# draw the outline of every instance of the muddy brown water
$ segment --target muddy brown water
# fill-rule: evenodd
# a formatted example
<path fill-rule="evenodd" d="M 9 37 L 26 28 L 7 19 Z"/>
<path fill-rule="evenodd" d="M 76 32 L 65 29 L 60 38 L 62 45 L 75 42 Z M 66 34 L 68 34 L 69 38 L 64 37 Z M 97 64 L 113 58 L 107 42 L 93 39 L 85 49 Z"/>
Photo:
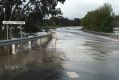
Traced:
<path fill-rule="evenodd" d="M 31 50 L 27 50 L 20 52 L 17 54 L 13 56 L 14 55 L 5 55 L 0 57 L 0 80 L 119 80 L 119 41 L 105 37 L 100 36 L 96 35 L 90 34 L 80 31 L 80 27 L 78 28 L 68 27 L 70 28 L 61 28 L 57 29 L 57 40 L 56 44 L 53 43 L 55 43 L 53 39 L 47 46 L 41 47 L 43 48 L 37 46 L 37 47 L 32 48 Z M 79 74 L 79 78 L 72 79 L 68 77 L 67 72 L 73 72 L 77 73 L 78 76 Z"/>

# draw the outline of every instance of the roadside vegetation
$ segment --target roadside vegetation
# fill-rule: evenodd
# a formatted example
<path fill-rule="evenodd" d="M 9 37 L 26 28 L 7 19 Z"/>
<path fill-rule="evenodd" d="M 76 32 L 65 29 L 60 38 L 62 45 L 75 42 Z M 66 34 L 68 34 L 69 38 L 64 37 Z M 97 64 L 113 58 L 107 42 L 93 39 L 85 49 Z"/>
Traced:
<path fill-rule="evenodd" d="M 113 27 L 112 22 L 113 24 L 113 19 L 114 15 L 113 10 L 111 6 L 111 5 L 106 3 L 106 4 L 103 5 L 105 6 L 102 6 L 97 9 L 93 11 L 88 12 L 84 18 L 82 20 L 83 30 L 87 30 L 101 32 L 113 32 Z"/>
<path fill-rule="evenodd" d="M 59 9 L 61 8 L 56 8 L 56 7 L 58 3 L 62 3 L 62 4 L 66 1 L 64 0 L 0 0 L 0 35 L 2 38 L 5 34 L 6 36 L 6 26 L 2 24 L 2 21 L 24 21 L 27 23 L 24 26 L 24 31 L 27 32 L 36 32 L 41 30 L 42 29 L 42 25 L 44 25 L 43 21 L 45 20 L 43 19 L 49 18 L 51 16 L 56 16 L 62 14 L 61 10 Z M 7 25 L 9 26 L 9 30 L 14 32 L 14 30 L 15 32 L 18 25 Z"/>
<path fill-rule="evenodd" d="M 119 27 L 119 15 L 115 15 L 113 18 L 113 26 L 115 27 Z"/>

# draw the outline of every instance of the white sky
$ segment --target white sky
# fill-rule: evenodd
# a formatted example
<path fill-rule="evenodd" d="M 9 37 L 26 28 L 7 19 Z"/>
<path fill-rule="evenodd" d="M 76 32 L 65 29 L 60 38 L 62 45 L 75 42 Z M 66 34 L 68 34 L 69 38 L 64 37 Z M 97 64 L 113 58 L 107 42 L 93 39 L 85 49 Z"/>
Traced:
<path fill-rule="evenodd" d="M 104 3 L 108 3 L 112 5 L 113 11 L 116 13 L 114 14 L 119 14 L 119 0 L 66 0 L 64 4 L 65 5 L 59 4 L 58 3 L 58 7 L 60 7 L 63 13 L 63 16 L 71 19 L 76 18 L 80 18 L 84 17 L 87 12 L 93 10 L 97 9 L 98 7 L 103 5 Z"/>

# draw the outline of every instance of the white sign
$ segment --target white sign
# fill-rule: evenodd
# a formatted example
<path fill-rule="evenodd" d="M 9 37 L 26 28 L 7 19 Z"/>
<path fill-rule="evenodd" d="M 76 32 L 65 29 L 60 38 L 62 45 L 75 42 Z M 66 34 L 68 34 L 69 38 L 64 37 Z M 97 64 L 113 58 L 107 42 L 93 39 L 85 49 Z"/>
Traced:
<path fill-rule="evenodd" d="M 25 24 L 25 21 L 4 21 L 1 23 L 6 24 Z"/>

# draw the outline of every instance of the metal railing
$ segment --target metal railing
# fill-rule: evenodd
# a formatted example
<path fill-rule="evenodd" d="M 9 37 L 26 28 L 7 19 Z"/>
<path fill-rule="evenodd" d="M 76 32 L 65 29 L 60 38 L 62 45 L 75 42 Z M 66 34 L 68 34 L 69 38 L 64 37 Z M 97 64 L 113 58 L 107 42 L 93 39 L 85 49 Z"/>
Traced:
<path fill-rule="evenodd" d="M 20 38 L 8 40 L 1 40 L 0 42 L 0 46 L 8 45 L 13 44 L 21 43 L 25 42 L 32 41 L 40 39 L 47 37 L 51 37 L 52 33 L 48 33 L 50 34 L 40 36 L 36 36 L 23 38 Z"/>

